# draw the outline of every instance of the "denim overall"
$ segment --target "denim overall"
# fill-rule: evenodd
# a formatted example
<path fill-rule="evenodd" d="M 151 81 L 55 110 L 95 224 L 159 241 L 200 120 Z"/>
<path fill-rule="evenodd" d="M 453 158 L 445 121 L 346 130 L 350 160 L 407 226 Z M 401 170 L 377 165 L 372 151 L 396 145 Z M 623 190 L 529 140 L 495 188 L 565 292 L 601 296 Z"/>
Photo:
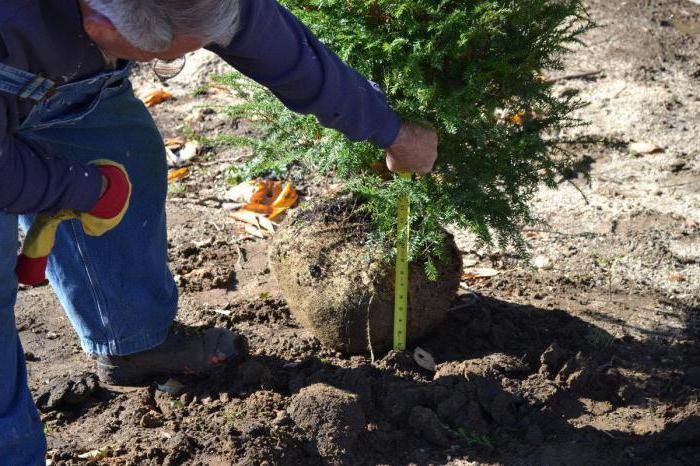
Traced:
<path fill-rule="evenodd" d="M 134 95 L 128 76 L 131 65 L 84 80 L 55 87 L 47 79 L 0 64 L 0 91 L 35 102 L 35 106 L 15 135 L 42 154 L 85 162 L 106 158 L 123 164 L 129 173 L 133 186 L 131 206 L 121 224 L 114 230 L 99 238 L 85 236 L 79 221 L 64 222 L 59 229 L 55 248 L 50 258 L 47 275 L 79 337 L 84 351 L 99 355 L 127 355 L 155 347 L 164 341 L 177 309 L 177 289 L 167 265 L 165 202 L 167 191 L 167 165 L 162 139 L 147 109 Z M 17 281 L 14 271 L 18 249 L 18 217 L 0 213 L 0 390 L 0 466 L 44 465 L 46 446 L 41 423 L 28 388 L 24 355 L 15 325 L 13 308 L 16 298 Z M 31 224 L 31 217 L 21 217 L 22 228 Z"/>

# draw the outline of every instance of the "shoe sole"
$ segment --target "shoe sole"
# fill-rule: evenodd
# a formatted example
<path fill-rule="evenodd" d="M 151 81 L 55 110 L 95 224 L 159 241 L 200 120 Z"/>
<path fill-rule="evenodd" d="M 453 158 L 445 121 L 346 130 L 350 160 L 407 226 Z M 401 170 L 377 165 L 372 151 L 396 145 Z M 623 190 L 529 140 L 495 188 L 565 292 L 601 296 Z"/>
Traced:
<path fill-rule="evenodd" d="M 116 366 L 97 362 L 97 373 L 101 382 L 105 384 L 119 386 L 142 386 L 151 384 L 156 378 L 175 377 L 185 377 L 200 378 L 205 377 L 231 366 L 240 364 L 246 357 L 248 353 L 248 345 L 244 338 L 241 342 L 239 354 L 230 358 L 224 363 L 218 366 L 213 367 L 209 370 L 198 374 L 170 373 L 139 368 L 120 366 Z"/>
<path fill-rule="evenodd" d="M 154 379 L 165 376 L 163 374 L 146 371 L 136 370 L 129 368 L 125 368 L 122 366 L 114 366 L 98 363 L 97 368 L 97 373 L 101 382 L 105 384 L 119 386 L 140 386 L 149 385 Z"/>

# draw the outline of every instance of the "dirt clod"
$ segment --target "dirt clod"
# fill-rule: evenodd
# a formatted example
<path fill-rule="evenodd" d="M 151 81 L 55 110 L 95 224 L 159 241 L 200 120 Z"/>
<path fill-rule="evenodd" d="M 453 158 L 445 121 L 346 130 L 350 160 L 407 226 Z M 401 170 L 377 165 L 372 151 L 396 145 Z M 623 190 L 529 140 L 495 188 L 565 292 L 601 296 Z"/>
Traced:
<path fill-rule="evenodd" d="M 50 381 L 48 385 L 37 395 L 37 407 L 43 411 L 48 411 L 69 409 L 84 405 L 99 386 L 99 380 L 96 374 L 91 373 L 77 376 L 65 377 L 59 377 Z"/>
<path fill-rule="evenodd" d="M 552 376 L 556 374 L 561 367 L 562 361 L 565 356 L 559 345 L 555 342 L 550 345 L 540 357 L 540 373 L 545 375 Z"/>
<path fill-rule="evenodd" d="M 139 423 L 141 427 L 146 428 L 154 428 L 161 427 L 164 423 L 163 417 L 159 414 L 154 412 L 149 411 L 142 416 Z"/>
<path fill-rule="evenodd" d="M 324 384 L 316 384 L 305 388 L 292 397 L 289 408 L 289 413 L 295 424 L 307 433 L 323 458 L 332 461 L 341 460 L 353 446 L 366 423 L 365 416 L 355 395 Z"/>
<path fill-rule="evenodd" d="M 305 211 L 289 226 L 278 233 L 273 242 L 270 253 L 271 268 L 294 316 L 329 348 L 352 354 L 366 354 L 370 347 L 376 352 L 386 352 L 391 346 L 393 337 L 394 265 L 387 261 L 388 253 L 385 247 L 369 248 L 368 220 L 356 214 L 352 200 L 337 198 L 320 203 Z M 451 239 L 447 247 L 446 262 L 438 264 L 439 280 L 433 282 L 427 278 L 422 262 L 410 264 L 408 335 L 409 340 L 414 342 L 431 331 L 446 318 L 447 312 L 456 295 L 461 275 L 461 256 Z"/>
<path fill-rule="evenodd" d="M 437 414 L 431 410 L 420 406 L 416 406 L 411 411 L 409 419 L 409 423 L 417 435 L 432 443 L 441 447 L 445 447 L 449 446 L 449 437 L 447 431 L 441 422 Z"/>

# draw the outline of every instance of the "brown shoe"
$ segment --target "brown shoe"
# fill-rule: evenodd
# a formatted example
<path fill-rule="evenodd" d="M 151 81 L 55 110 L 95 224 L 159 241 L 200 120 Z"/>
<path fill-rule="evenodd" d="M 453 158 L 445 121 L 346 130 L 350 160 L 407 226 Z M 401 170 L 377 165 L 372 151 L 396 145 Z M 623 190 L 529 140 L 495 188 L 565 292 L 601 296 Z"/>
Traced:
<path fill-rule="evenodd" d="M 246 346 L 243 337 L 225 329 L 214 328 L 198 331 L 179 325 L 174 325 L 165 341 L 159 346 L 150 350 L 125 356 L 97 356 L 97 371 L 101 381 L 108 384 L 121 386 L 140 385 L 151 382 L 157 377 L 188 376 L 201 376 L 228 365 L 241 362 L 246 356 Z"/>

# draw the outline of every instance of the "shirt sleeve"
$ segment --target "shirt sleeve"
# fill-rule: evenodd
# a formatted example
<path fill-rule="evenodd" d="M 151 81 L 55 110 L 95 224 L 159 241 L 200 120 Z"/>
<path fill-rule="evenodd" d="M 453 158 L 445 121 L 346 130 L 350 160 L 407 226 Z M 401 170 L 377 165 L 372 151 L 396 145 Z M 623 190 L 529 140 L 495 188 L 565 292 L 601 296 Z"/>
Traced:
<path fill-rule="evenodd" d="M 271 90 L 289 109 L 302 114 L 314 114 L 323 126 L 338 130 L 354 141 L 369 141 L 382 148 L 388 147 L 396 140 L 401 124 L 400 116 L 388 105 L 385 96 L 377 84 L 367 80 L 346 64 L 315 37 L 306 26 L 275 0 L 241 0 L 240 24 L 231 44 L 225 47 L 213 46 L 208 47 L 238 70 Z"/>
<path fill-rule="evenodd" d="M 19 123 L 14 99 L 0 94 L 0 212 L 15 214 L 26 214 L 46 212 L 52 213 L 64 209 L 83 211 L 90 211 L 99 199 L 102 183 L 102 176 L 97 168 L 41 153 L 15 133 Z"/>

